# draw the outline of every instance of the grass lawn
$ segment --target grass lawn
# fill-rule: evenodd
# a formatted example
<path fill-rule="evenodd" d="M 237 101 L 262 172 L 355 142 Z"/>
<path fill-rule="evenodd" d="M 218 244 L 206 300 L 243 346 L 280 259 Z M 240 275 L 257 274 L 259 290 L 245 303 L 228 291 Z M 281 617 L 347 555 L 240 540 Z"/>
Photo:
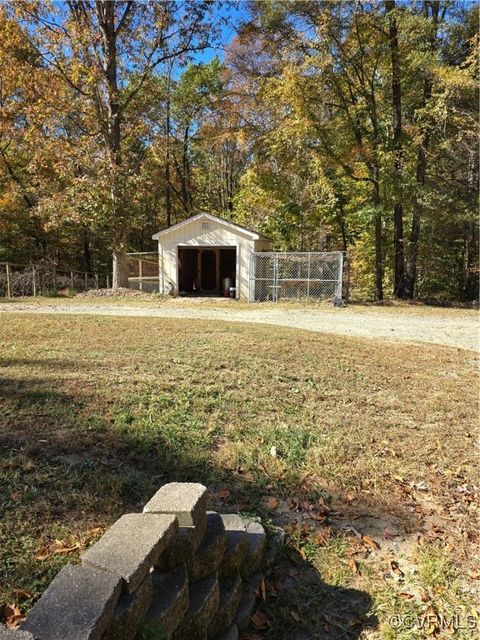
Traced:
<path fill-rule="evenodd" d="M 126 511 L 139 510 L 162 483 L 173 480 L 197 480 L 209 485 L 214 508 L 257 513 L 275 539 L 281 527 L 286 536 L 266 579 L 266 598 L 258 604 L 268 621 L 249 636 L 275 640 L 317 638 L 477 638 L 479 622 L 479 509 L 477 380 L 473 353 L 439 346 L 417 346 L 320 334 L 270 326 L 170 319 L 85 316 L 33 316 L 10 314 L 0 317 L 0 550 L 0 602 L 16 602 L 25 613 L 65 562 L 75 562 L 80 552 Z M 423 616 L 412 629 L 409 617 L 399 629 L 389 619 L 393 614 Z M 460 623 L 443 630 L 440 617 L 458 614 Z"/>

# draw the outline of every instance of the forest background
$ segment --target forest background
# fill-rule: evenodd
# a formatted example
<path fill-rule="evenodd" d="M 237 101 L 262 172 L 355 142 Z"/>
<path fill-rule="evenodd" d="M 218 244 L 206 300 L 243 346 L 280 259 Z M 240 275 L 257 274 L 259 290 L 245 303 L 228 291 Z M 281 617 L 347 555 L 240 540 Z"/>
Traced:
<path fill-rule="evenodd" d="M 113 286 L 127 285 L 127 252 L 156 250 L 151 234 L 203 211 L 252 227 L 271 237 L 277 250 L 340 250 L 349 252 L 351 293 L 354 298 L 382 300 L 387 297 L 466 302 L 478 299 L 478 177 L 478 104 L 479 4 L 460 0 L 315 1 L 281 0 L 258 2 L 149 2 L 72 0 L 67 2 L 5 2 L 0 12 L 0 261 L 48 263 L 91 271 L 113 271 Z"/>

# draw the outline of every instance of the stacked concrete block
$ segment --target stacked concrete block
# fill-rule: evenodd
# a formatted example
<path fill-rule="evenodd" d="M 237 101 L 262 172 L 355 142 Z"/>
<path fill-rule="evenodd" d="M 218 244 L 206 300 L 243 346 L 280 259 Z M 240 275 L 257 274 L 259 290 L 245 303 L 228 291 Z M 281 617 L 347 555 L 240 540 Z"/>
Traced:
<path fill-rule="evenodd" d="M 238 640 L 238 629 L 248 626 L 261 580 L 259 569 L 265 550 L 265 533 L 261 525 L 234 514 L 221 515 L 207 510 L 207 492 L 204 486 L 193 483 L 170 483 L 162 487 L 145 506 L 142 514 L 128 514 L 119 519 L 102 538 L 84 553 L 78 566 L 66 565 L 33 608 L 19 631 L 11 631 L 0 628 L 0 640 L 135 640 L 142 629 L 161 630 L 168 640 Z"/>
<path fill-rule="evenodd" d="M 3 624 L 0 624 L 0 640 L 34 640 L 34 636 L 27 631 L 23 631 L 11 629 L 6 628 Z"/>

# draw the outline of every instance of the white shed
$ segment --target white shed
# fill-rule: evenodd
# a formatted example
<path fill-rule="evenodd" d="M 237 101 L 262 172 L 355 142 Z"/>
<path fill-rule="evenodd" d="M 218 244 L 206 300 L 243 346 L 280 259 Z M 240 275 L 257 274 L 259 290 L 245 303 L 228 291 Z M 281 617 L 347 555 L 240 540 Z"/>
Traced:
<path fill-rule="evenodd" d="M 201 213 L 153 235 L 153 239 L 158 240 L 159 264 L 159 293 L 171 293 L 175 295 L 214 295 L 221 296 L 231 287 L 235 289 L 235 297 L 248 300 L 250 255 L 255 251 L 271 251 L 271 242 L 267 237 L 236 224 L 207 213 Z"/>

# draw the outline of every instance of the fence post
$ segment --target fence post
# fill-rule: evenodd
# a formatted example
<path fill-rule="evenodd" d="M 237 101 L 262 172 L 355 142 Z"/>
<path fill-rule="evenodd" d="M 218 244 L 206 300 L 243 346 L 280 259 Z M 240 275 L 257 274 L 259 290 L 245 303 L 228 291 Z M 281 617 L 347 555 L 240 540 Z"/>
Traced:
<path fill-rule="evenodd" d="M 349 257 L 348 252 L 342 252 L 342 297 L 347 301 L 349 300 L 350 276 L 350 270 Z"/>
<path fill-rule="evenodd" d="M 99 278 L 98 273 L 96 273 L 94 274 L 95 282 L 95 286 L 98 291 L 99 288 Z"/>
<path fill-rule="evenodd" d="M 311 268 L 311 252 L 308 252 L 307 271 L 307 298 L 311 297 L 310 296 L 310 288 Z"/>
<path fill-rule="evenodd" d="M 36 283 L 36 269 L 34 264 L 32 267 L 32 293 L 35 298 L 37 294 Z"/>
<path fill-rule="evenodd" d="M 56 292 L 57 288 L 57 276 L 56 265 L 54 265 L 53 268 L 53 288 Z"/>
<path fill-rule="evenodd" d="M 10 271 L 10 267 L 9 263 L 6 263 L 6 269 L 7 289 L 7 298 L 11 298 L 11 284 Z"/>
<path fill-rule="evenodd" d="M 273 302 L 277 302 L 278 300 L 278 253 L 276 252 L 275 251 L 274 258 L 273 282 L 272 296 L 273 300 Z"/>
<path fill-rule="evenodd" d="M 139 274 L 139 287 L 140 291 L 143 291 L 143 269 L 142 260 L 140 259 L 138 260 Z"/>
<path fill-rule="evenodd" d="M 85 292 L 88 288 L 88 274 L 86 271 L 84 274 L 84 286 Z"/>
<path fill-rule="evenodd" d="M 106 288 L 109 289 L 110 289 L 110 280 L 109 275 L 107 272 L 106 279 Z"/>
<path fill-rule="evenodd" d="M 74 288 L 74 276 L 73 271 L 70 271 L 70 284 L 72 291 Z"/>

